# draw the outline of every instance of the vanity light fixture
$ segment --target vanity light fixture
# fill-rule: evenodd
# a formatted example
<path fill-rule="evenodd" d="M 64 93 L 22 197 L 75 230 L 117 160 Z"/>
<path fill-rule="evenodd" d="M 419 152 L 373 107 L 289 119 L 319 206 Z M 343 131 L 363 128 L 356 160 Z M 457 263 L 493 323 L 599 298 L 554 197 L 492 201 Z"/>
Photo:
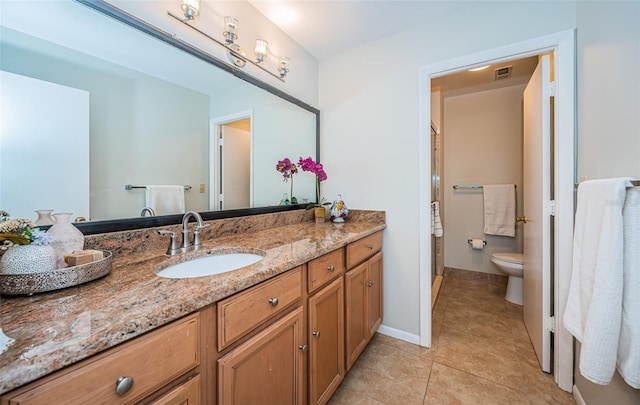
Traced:
<path fill-rule="evenodd" d="M 287 74 L 289 71 L 289 67 L 290 59 L 287 57 L 281 57 L 280 60 L 278 70 L 280 74 L 280 77 L 284 78 Z"/>
<path fill-rule="evenodd" d="M 224 30 L 223 34 L 228 45 L 232 44 L 237 39 L 238 35 L 238 26 L 239 24 L 236 18 L 227 15 L 224 19 Z"/>
<path fill-rule="evenodd" d="M 255 61 L 247 57 L 242 47 L 234 42 L 238 39 L 238 31 L 239 21 L 235 18 L 231 16 L 224 17 L 224 26 L 223 30 L 224 42 L 217 39 L 189 23 L 200 15 L 200 0 L 181 0 L 181 9 L 183 10 L 184 18 L 179 17 L 167 10 L 168 15 L 179 21 L 216 43 L 226 48 L 228 60 L 236 67 L 243 68 L 248 62 L 276 78 L 284 82 L 284 78 L 289 72 L 289 58 L 285 57 L 275 57 L 279 61 L 277 69 L 279 73 L 274 73 L 265 67 L 265 62 L 269 53 L 267 40 L 261 39 L 257 39 L 255 42 L 254 54 L 255 52 Z"/>
<path fill-rule="evenodd" d="M 257 63 L 261 63 L 267 55 L 268 42 L 266 40 L 260 39 L 256 39 L 255 46 L 255 51 L 256 61 Z"/>
<path fill-rule="evenodd" d="M 199 7 L 200 9 L 200 0 L 182 0 L 181 9 L 183 10 L 184 16 L 187 21 L 192 20 L 200 14 Z"/>

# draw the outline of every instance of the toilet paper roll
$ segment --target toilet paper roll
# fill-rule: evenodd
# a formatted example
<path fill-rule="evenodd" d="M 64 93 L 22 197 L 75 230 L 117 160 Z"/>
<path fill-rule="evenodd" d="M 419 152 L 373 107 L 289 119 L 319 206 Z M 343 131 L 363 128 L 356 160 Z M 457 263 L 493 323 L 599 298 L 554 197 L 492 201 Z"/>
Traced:
<path fill-rule="evenodd" d="M 471 242 L 472 248 L 478 250 L 482 250 L 484 247 L 484 241 L 481 239 L 472 239 Z"/>

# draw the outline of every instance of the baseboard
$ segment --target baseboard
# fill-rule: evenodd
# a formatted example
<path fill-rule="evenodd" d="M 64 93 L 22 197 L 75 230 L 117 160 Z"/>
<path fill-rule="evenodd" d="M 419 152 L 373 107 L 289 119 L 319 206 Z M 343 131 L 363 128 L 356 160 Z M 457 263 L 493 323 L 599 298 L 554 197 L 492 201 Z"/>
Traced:
<path fill-rule="evenodd" d="M 417 335 L 393 328 L 384 325 L 380 325 L 377 332 L 382 334 L 388 336 L 401 340 L 414 344 L 419 345 L 420 343 L 420 337 Z"/>
<path fill-rule="evenodd" d="M 586 403 L 583 398 L 577 386 L 574 383 L 572 393 L 577 405 L 586 405 Z"/>

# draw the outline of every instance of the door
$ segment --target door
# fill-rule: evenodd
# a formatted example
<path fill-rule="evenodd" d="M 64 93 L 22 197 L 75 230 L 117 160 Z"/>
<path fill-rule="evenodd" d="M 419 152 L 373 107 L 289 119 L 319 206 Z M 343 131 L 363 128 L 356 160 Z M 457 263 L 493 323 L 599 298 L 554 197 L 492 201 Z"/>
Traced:
<path fill-rule="evenodd" d="M 309 387 L 311 404 L 326 404 L 344 378 L 345 371 L 344 366 L 344 299 L 343 278 L 340 277 L 309 298 L 309 368 L 310 382 Z"/>
<path fill-rule="evenodd" d="M 220 172 L 221 178 L 221 194 L 220 198 L 221 204 L 221 209 L 229 209 L 250 208 L 250 133 L 244 130 L 226 125 L 221 126 L 220 156 L 221 168 Z"/>
<path fill-rule="evenodd" d="M 524 168 L 524 192 L 523 211 L 525 215 L 524 234 L 523 306 L 524 322 L 543 371 L 550 372 L 551 356 L 551 330 L 552 326 L 551 309 L 551 258 L 550 254 L 551 238 L 550 230 L 552 218 L 550 214 L 551 204 L 551 164 L 550 155 L 551 133 L 551 100 L 550 55 L 545 55 L 540 60 L 524 92 Z"/>
<path fill-rule="evenodd" d="M 304 377 L 303 366 L 306 347 L 303 343 L 304 336 L 303 321 L 303 309 L 299 307 L 260 333 L 218 360 L 218 381 L 219 405 L 236 404 L 240 405 L 255 404 L 304 404 L 303 391 Z"/>
<path fill-rule="evenodd" d="M 33 217 L 35 209 L 52 209 L 58 212 L 71 212 L 76 216 L 91 217 L 89 197 L 90 193 L 89 135 L 90 131 L 90 94 L 86 91 L 0 70 L 0 110 L 2 114 L 0 131 L 0 207 L 10 213 L 12 217 Z M 21 172 L 37 174 L 31 177 L 27 187 Z M 47 164 L 53 156 L 60 156 L 55 165 Z M 74 192 L 59 192 L 65 190 Z"/>

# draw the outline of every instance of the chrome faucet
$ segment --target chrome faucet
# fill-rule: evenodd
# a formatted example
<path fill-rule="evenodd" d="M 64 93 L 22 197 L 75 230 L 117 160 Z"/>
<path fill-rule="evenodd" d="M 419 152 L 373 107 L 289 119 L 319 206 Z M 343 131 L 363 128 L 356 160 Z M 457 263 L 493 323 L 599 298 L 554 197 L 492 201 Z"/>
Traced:
<path fill-rule="evenodd" d="M 183 237 L 181 251 L 186 252 L 192 250 L 198 250 L 201 246 L 201 241 L 199 231 L 204 228 L 209 226 L 209 224 L 204 224 L 204 223 L 200 214 L 194 211 L 189 211 L 184 214 L 182 221 L 183 228 L 182 233 Z M 188 222 L 191 217 L 195 218 L 197 222 L 194 232 L 193 242 L 189 239 L 188 230 Z"/>
<path fill-rule="evenodd" d="M 150 207 L 144 207 L 141 212 L 140 215 L 142 217 L 144 217 L 147 212 L 150 216 L 155 216 L 155 214 L 154 210 Z"/>

